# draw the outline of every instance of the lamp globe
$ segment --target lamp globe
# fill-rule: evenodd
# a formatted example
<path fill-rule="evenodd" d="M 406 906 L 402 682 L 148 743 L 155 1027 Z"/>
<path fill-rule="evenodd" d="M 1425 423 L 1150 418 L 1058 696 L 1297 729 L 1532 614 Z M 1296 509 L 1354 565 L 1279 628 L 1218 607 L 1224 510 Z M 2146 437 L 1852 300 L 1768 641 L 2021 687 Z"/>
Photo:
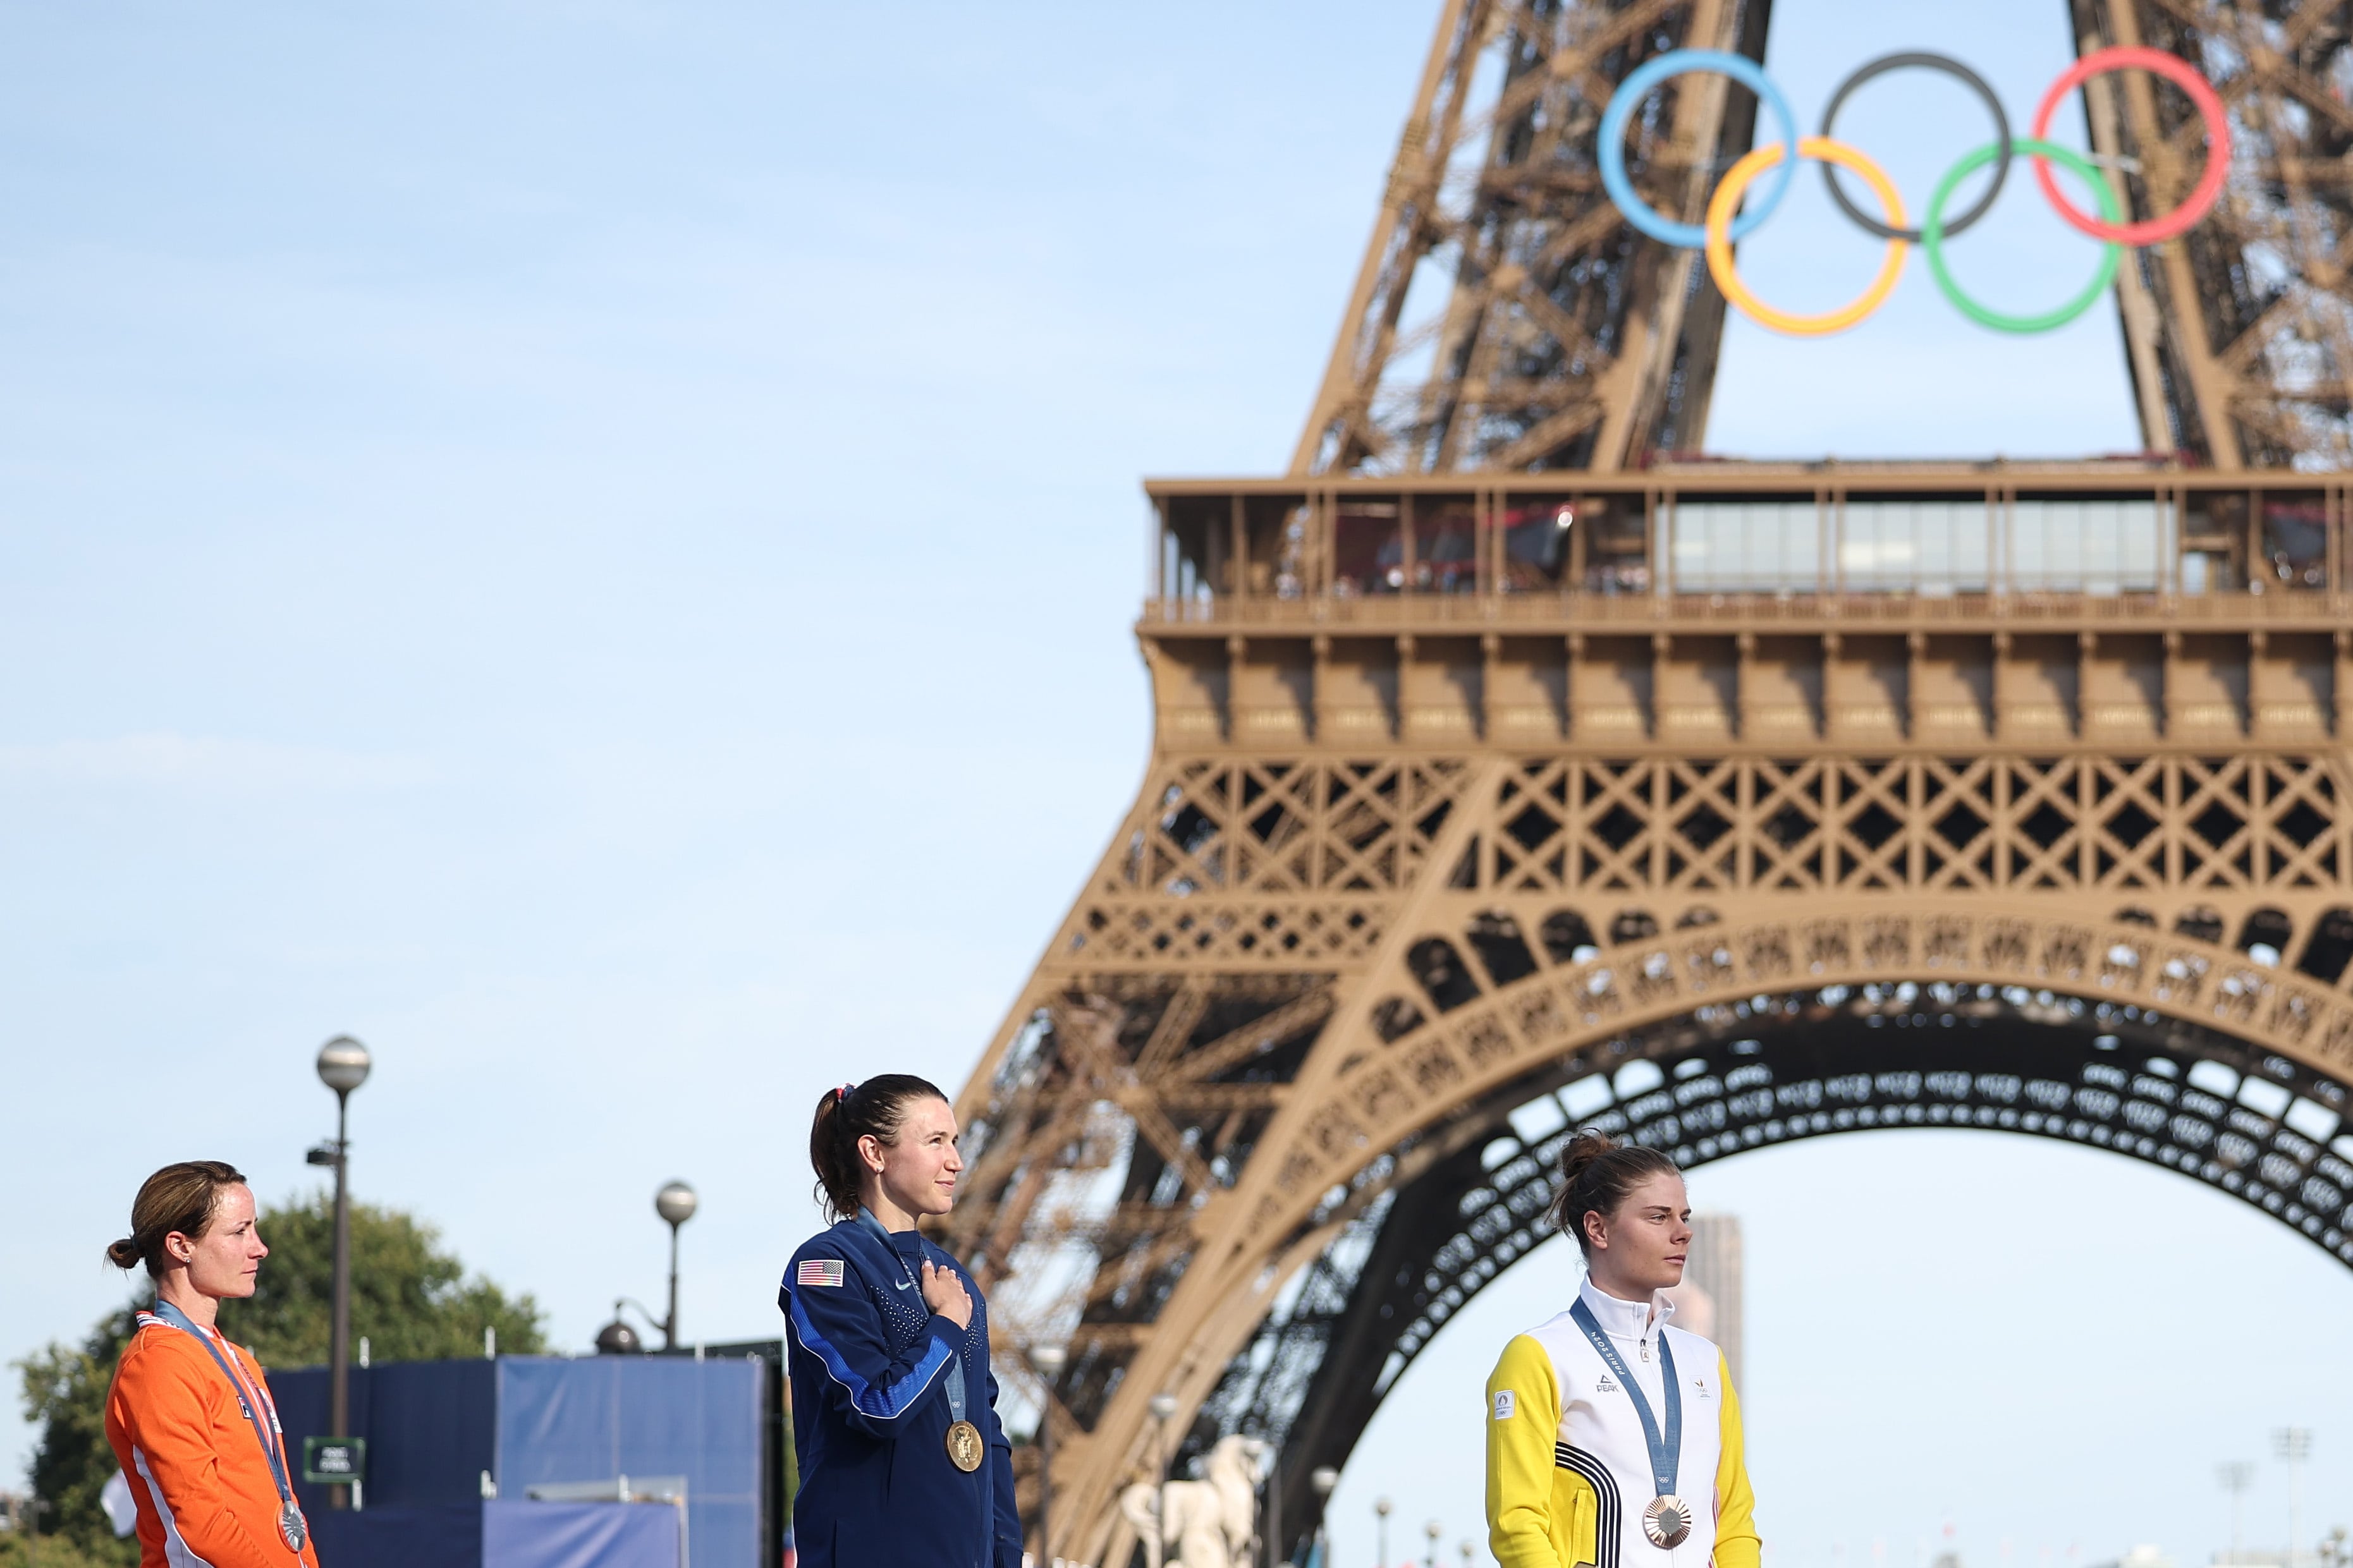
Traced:
<path fill-rule="evenodd" d="M 359 1088 L 368 1078 L 372 1066 L 372 1058 L 366 1047 L 355 1038 L 349 1036 L 336 1036 L 321 1047 L 316 1061 L 317 1074 L 323 1084 L 340 1096 L 346 1095 Z"/>
<path fill-rule="evenodd" d="M 672 1226 L 681 1226 L 696 1213 L 699 1202 L 696 1193 L 689 1184 L 681 1181 L 673 1181 L 661 1187 L 655 1196 L 655 1207 L 659 1217 Z"/>

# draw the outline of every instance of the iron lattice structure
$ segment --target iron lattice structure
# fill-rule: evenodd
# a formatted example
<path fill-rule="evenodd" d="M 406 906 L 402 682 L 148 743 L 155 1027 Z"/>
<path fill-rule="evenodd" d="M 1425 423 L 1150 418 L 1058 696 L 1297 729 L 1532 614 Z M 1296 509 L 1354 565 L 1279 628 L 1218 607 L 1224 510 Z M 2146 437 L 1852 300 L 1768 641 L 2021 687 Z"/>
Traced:
<path fill-rule="evenodd" d="M 1293 461 L 1293 473 L 1613 470 L 1702 446 L 1725 305 L 1695 252 L 1670 250 L 1623 225 L 1600 185 L 1594 135 L 1614 84 L 1650 57 L 1683 46 L 1763 55 L 1771 0 L 1491 3 L 1449 0 L 1335 348 Z M 2346 466 L 2353 387 L 2353 313 L 2345 296 L 2353 195 L 2346 167 L 2353 144 L 2353 17 L 2337 0 L 2070 0 L 2071 21 L 2084 52 L 2110 44 L 2156 46 L 2192 62 L 2218 86 L 2236 138 L 2232 174 L 2217 212 L 2179 242 L 2136 253 L 2116 289 L 2146 448 L 2219 468 Z M 1756 102 L 1716 76 L 1674 78 L 1643 110 L 1629 154 L 1638 187 L 1662 212 L 1696 223 L 1717 173 L 1751 144 Z M 2094 150 L 2116 162 L 2120 195 L 2135 219 L 2170 210 L 2195 184 L 2204 159 L 2202 125 L 2187 100 L 2137 76 L 2094 78 L 2084 96 Z M 1473 104 L 1475 84 L 1493 79 L 1493 97 Z"/>
<path fill-rule="evenodd" d="M 1603 1124 L 1696 1164 L 1768 1143 L 1873 1129 L 1947 1125 L 2056 1139 L 2152 1163 L 2234 1195 L 2353 1265 L 2353 573 L 2343 276 L 2351 5 L 2076 3 L 2082 47 L 2148 42 L 2194 59 L 2223 90 L 2240 148 L 2218 216 L 2124 270 L 2117 294 L 2149 458 L 2060 466 L 1696 463 L 1724 310 L 1701 267 L 1630 233 L 1600 194 L 1591 139 L 1614 82 L 1657 51 L 1689 45 L 1763 53 L 1766 0 L 1500 5 L 1449 0 L 1333 358 L 1288 478 L 1153 482 L 1160 560 L 1138 629 L 1156 703 L 1154 752 L 1140 795 L 959 1098 L 971 1170 L 944 1235 L 989 1289 L 1008 1383 L 1029 1342 L 1070 1347 L 1045 1400 L 1056 1430 L 1050 1556 L 1129 1562 L 1118 1490 L 1237 1430 L 1278 1442 L 1272 1545 L 1289 1555 L 1317 1522 L 1310 1470 L 1343 1460 L 1398 1377 L 1465 1300 L 1537 1243 L 1546 1163 L 1570 1125 Z M 1753 130 L 1746 99 L 1697 76 L 1676 79 L 1636 125 L 1630 166 L 1654 204 L 1689 217 Z M 2196 126 L 2137 78 L 2096 79 L 2085 104 L 2137 214 L 2168 207 L 2197 172 Z M 1770 582 L 1710 579 L 1706 529 L 1781 529 L 1785 569 Z M 2125 566 L 2057 573 L 2035 551 L 2106 528 Z M 1883 566 L 1901 528 L 1910 578 Z"/>

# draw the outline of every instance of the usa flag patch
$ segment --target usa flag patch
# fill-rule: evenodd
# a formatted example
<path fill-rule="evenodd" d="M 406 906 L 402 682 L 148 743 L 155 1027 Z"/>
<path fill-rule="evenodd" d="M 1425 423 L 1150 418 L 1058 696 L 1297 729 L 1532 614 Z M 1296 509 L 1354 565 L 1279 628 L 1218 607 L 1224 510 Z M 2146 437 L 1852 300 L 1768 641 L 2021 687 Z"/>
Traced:
<path fill-rule="evenodd" d="M 844 1279 L 843 1263 L 837 1259 L 809 1259 L 798 1263 L 795 1281 L 800 1286 L 842 1287 Z"/>

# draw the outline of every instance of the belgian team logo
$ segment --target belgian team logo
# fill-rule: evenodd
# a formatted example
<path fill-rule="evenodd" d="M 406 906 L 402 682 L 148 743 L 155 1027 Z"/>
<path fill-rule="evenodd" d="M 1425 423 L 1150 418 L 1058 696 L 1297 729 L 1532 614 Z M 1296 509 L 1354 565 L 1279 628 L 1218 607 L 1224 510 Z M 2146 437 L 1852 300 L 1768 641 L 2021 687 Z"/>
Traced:
<path fill-rule="evenodd" d="M 1911 246 L 1922 247 L 1940 292 L 1968 318 L 1997 331 L 2034 334 L 2063 325 L 2091 307 L 2112 284 L 2124 248 L 2153 246 L 2185 234 L 2216 205 L 2227 176 L 2231 145 L 2227 115 L 2215 89 L 2195 68 L 2176 56 L 2146 47 L 2111 47 L 2085 55 L 2045 89 L 2027 138 L 2013 138 L 2000 99 L 1974 70 L 1949 57 L 1926 52 L 1900 52 L 1867 63 L 1842 81 L 1829 100 L 1819 135 L 1800 138 L 1788 100 L 1758 64 L 1744 56 L 1717 50 L 1678 49 L 1652 58 L 1626 77 L 1608 103 L 1599 132 L 1600 174 L 1606 192 L 1631 227 L 1669 246 L 1703 251 L 1711 276 L 1728 302 L 1767 329 L 1796 336 L 1825 336 L 1855 325 L 1876 310 L 1894 291 Z M 2065 96 L 2096 76 L 2130 68 L 2150 71 L 2180 88 L 2196 106 L 2206 132 L 2206 164 L 2197 185 L 2171 214 L 2127 223 L 2116 195 L 2093 159 L 2046 139 L 2051 121 Z M 1731 165 L 1710 198 L 1704 224 L 1674 223 L 1650 206 L 1635 190 L 1626 170 L 1625 134 L 1637 106 L 1652 88 L 1672 77 L 1704 70 L 1724 74 L 1751 89 L 1782 132 L 1781 141 L 1756 148 Z M 2010 314 L 1983 305 L 1967 294 L 1951 274 L 1944 246 L 1982 218 L 2000 195 L 2016 154 L 2031 158 L 2041 192 L 2072 227 L 2104 244 L 2102 258 L 2090 283 L 2066 303 L 2038 314 Z M 1831 136 L 1838 110 L 1854 89 L 1878 75 L 1907 67 L 1939 70 L 1963 82 L 1984 102 L 1995 125 L 1995 140 L 1964 155 L 1939 181 L 1918 227 L 1913 227 L 1893 181 L 1869 155 Z M 1888 244 L 1879 271 L 1861 295 L 1841 308 L 1814 315 L 1792 314 L 1762 302 L 1737 276 L 1731 245 L 1766 222 L 1782 199 L 1799 159 L 1820 163 L 1830 193 L 1843 215 Z M 1968 209 L 1948 218 L 1945 212 L 1963 180 L 1993 164 L 1991 183 Z M 2052 165 L 2062 165 L 2089 191 L 2100 213 L 2095 217 L 2072 203 L 2061 190 Z M 1841 167 L 1859 176 L 1880 205 L 1882 218 L 1861 210 L 1838 180 Z M 1752 185 L 1768 174 L 1749 211 L 1739 210 Z"/>

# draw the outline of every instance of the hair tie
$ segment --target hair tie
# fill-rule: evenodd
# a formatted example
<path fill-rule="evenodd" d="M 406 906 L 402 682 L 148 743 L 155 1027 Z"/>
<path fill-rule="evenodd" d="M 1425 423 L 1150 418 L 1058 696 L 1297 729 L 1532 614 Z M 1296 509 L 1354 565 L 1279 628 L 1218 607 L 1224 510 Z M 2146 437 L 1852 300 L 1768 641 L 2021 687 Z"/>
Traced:
<path fill-rule="evenodd" d="M 845 1083 L 837 1089 L 837 1096 L 838 1103 L 845 1101 L 848 1094 L 855 1088 L 855 1083 Z"/>

